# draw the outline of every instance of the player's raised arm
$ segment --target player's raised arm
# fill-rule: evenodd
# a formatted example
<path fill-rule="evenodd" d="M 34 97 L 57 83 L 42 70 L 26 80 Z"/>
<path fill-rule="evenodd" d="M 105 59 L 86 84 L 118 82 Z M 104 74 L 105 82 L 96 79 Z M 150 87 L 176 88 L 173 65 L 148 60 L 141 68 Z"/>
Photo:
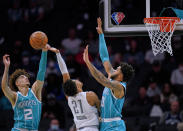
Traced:
<path fill-rule="evenodd" d="M 61 55 L 59 50 L 53 47 L 49 49 L 51 51 L 55 53 L 56 53 L 57 61 L 61 72 L 63 76 L 63 83 L 64 83 L 71 78 L 70 77 L 70 76 L 68 72 L 67 67 Z M 67 99 L 69 98 L 67 97 L 69 96 L 65 95 Z"/>
<path fill-rule="evenodd" d="M 100 57 L 102 61 L 106 71 L 108 74 L 108 75 L 112 73 L 113 71 L 114 73 L 114 69 L 113 69 L 109 60 L 109 56 L 106 44 L 104 37 L 103 31 L 102 28 L 102 23 L 101 18 L 97 18 L 97 21 L 98 27 L 96 28 L 99 35 L 99 51 Z"/>
<path fill-rule="evenodd" d="M 8 75 L 9 71 L 10 61 L 9 54 L 8 56 L 7 54 L 3 56 L 3 62 L 5 66 L 3 75 L 1 85 L 2 90 L 4 94 L 9 100 L 11 102 L 12 106 L 14 106 L 16 99 L 16 92 L 12 91 L 8 86 Z"/>
<path fill-rule="evenodd" d="M 98 70 L 92 65 L 88 57 L 88 46 L 87 46 L 84 52 L 83 56 L 83 60 L 84 60 L 92 75 L 98 82 L 104 86 L 109 88 L 115 91 L 120 91 L 121 93 L 122 94 L 123 94 L 122 96 L 124 96 L 124 88 L 123 87 L 120 83 L 119 81 L 111 81 L 107 78 Z"/>
<path fill-rule="evenodd" d="M 33 84 L 32 89 L 39 101 L 40 100 L 41 102 L 41 93 L 44 82 L 45 74 L 46 70 L 47 58 L 47 52 L 50 47 L 48 44 L 42 49 L 41 60 L 40 58 L 39 69 L 37 75 L 36 82 Z"/>
<path fill-rule="evenodd" d="M 70 77 L 70 76 L 68 72 L 67 67 L 64 60 L 63 59 L 61 55 L 59 50 L 55 48 L 51 47 L 53 48 L 50 48 L 50 52 L 51 51 L 56 53 L 57 61 L 59 65 L 60 70 L 63 76 L 63 83 L 64 83 L 71 78 Z"/>

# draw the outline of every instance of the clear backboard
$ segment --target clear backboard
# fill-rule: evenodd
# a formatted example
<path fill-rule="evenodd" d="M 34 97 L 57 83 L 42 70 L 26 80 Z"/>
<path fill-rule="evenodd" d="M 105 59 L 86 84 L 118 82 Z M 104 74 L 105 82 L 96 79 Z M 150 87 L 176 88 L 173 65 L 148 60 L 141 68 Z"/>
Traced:
<path fill-rule="evenodd" d="M 100 8 L 100 16 L 102 19 L 103 23 L 103 27 L 105 35 L 105 36 L 110 37 L 115 36 L 113 37 L 124 36 L 144 36 L 148 35 L 148 33 L 143 21 L 145 19 L 143 18 L 155 17 L 159 17 L 160 14 L 164 7 L 165 8 L 170 7 L 174 7 L 179 9 L 183 9 L 182 8 L 183 3 L 182 0 L 101 0 L 99 8 Z M 122 21 L 118 26 L 111 17 L 111 15 L 115 12 L 122 12 L 125 16 Z M 176 28 L 175 29 L 174 35 L 183 33 L 183 24 L 177 24 Z M 173 17 L 170 11 L 168 15 L 168 17 Z"/>

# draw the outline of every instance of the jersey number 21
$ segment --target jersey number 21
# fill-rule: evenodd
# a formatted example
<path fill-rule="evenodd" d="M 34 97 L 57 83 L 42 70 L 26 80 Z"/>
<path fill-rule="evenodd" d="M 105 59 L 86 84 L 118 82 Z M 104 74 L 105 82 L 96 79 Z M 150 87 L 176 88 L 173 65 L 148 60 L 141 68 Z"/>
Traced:
<path fill-rule="evenodd" d="M 82 105 L 81 100 L 77 100 L 79 101 L 72 101 L 72 103 L 75 114 L 82 113 L 83 113 L 83 109 Z M 79 110 L 79 108 L 80 108 L 80 109 Z"/>

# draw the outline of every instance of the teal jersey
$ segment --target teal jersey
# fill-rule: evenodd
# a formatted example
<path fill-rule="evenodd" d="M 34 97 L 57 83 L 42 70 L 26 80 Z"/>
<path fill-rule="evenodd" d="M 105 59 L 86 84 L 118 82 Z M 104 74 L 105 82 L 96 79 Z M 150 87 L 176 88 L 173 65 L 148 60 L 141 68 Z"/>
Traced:
<path fill-rule="evenodd" d="M 38 128 L 41 116 L 41 103 L 37 98 L 32 90 L 29 87 L 29 90 L 27 94 L 27 96 L 23 96 L 20 92 L 17 92 L 17 98 L 14 108 L 13 106 L 14 114 L 14 119 L 15 123 L 14 124 L 14 128 L 11 130 L 21 129 L 34 130 L 38 130 Z"/>
<path fill-rule="evenodd" d="M 100 125 L 100 131 L 126 131 L 126 127 L 124 121 L 120 119 L 122 116 L 121 111 L 122 113 L 122 108 L 124 103 L 125 97 L 124 97 L 120 99 L 116 98 L 113 94 L 111 89 L 106 87 L 105 87 L 103 92 L 101 104 L 101 118 L 103 119 L 118 118 L 121 120 L 117 120 L 108 122 L 101 122 Z M 124 82 L 120 82 L 123 86 L 125 90 L 126 93 L 126 83 Z"/>
<path fill-rule="evenodd" d="M 121 112 L 122 112 L 122 108 L 124 103 L 125 97 L 124 97 L 120 99 L 116 98 L 113 94 L 111 89 L 106 87 L 105 87 L 103 92 L 101 104 L 101 118 L 107 118 L 122 117 Z M 125 82 L 121 82 L 121 83 L 125 89 L 126 91 L 126 84 Z"/>

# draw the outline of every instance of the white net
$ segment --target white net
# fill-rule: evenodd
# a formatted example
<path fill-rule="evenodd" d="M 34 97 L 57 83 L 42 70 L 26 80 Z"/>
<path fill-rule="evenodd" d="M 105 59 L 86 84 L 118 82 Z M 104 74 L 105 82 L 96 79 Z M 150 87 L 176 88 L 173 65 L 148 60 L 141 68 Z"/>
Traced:
<path fill-rule="evenodd" d="M 164 19 L 158 19 L 158 23 L 156 18 L 155 20 L 154 18 L 154 22 L 153 19 L 148 20 L 150 21 L 144 21 L 150 37 L 151 41 L 151 42 L 153 53 L 155 56 L 159 53 L 164 53 L 162 52 L 166 51 L 171 55 L 173 55 L 171 44 L 171 38 L 172 36 L 177 23 L 179 22 L 178 20 L 173 22 L 172 23 L 172 19 L 168 19 L 168 23 L 166 18 L 166 22 L 165 23 Z"/>

